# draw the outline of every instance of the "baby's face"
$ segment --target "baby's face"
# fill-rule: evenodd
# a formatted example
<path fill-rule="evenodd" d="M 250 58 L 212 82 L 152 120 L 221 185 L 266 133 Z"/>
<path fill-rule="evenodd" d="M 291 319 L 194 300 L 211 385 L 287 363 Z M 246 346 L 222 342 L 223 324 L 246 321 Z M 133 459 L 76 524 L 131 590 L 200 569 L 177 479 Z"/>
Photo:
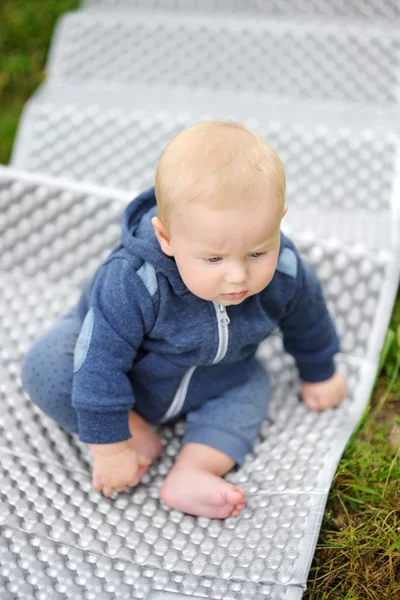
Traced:
<path fill-rule="evenodd" d="M 170 246 L 182 279 L 189 290 L 198 297 L 227 306 L 239 304 L 247 298 L 260 292 L 269 284 L 275 272 L 280 246 L 280 222 L 286 211 L 284 207 L 275 202 L 268 202 L 264 198 L 259 201 L 253 201 L 249 204 L 241 203 L 230 208 L 217 210 L 198 203 L 188 204 L 179 209 L 174 209 L 170 224 Z"/>

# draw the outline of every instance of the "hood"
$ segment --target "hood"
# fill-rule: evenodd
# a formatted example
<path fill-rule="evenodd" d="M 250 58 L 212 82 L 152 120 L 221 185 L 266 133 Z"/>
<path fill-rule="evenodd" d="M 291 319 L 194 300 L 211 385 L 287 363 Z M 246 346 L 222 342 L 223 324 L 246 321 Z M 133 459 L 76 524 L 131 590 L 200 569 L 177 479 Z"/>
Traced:
<path fill-rule="evenodd" d="M 163 253 L 154 232 L 151 220 L 154 216 L 157 216 L 157 208 L 154 187 L 139 195 L 129 203 L 123 213 L 122 224 L 121 243 L 127 250 L 135 256 L 150 264 L 155 268 L 156 272 L 160 272 L 167 277 L 172 287 L 176 293 L 189 292 L 183 281 L 176 266 L 175 260 Z"/>

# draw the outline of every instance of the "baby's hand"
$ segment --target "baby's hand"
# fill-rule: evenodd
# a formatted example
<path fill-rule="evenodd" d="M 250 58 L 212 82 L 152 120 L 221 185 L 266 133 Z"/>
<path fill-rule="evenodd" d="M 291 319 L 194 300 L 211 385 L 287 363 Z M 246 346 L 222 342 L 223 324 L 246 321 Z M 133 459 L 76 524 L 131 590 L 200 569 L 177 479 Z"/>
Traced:
<path fill-rule="evenodd" d="M 313 383 L 301 382 L 301 397 L 306 406 L 311 410 L 320 411 L 335 407 L 343 400 L 347 393 L 347 387 L 346 378 L 341 373 L 337 372 L 329 379 L 321 382 Z"/>
<path fill-rule="evenodd" d="M 150 459 L 143 457 L 133 448 L 128 445 L 128 442 L 120 442 L 112 444 L 94 445 L 89 445 L 94 457 L 94 464 L 92 478 L 92 483 L 93 489 L 110 498 L 114 491 L 121 492 L 128 486 L 136 486 L 139 482 L 138 471 L 140 466 L 149 465 Z"/>

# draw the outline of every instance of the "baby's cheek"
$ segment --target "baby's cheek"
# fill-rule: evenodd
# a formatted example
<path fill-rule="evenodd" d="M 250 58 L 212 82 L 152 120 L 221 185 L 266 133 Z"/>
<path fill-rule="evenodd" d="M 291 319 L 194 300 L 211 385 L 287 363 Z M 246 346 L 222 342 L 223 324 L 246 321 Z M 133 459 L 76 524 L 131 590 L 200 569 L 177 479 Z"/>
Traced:
<path fill-rule="evenodd" d="M 197 296 L 206 300 L 210 300 L 214 297 L 215 285 L 212 278 L 209 273 L 204 273 L 201 269 L 197 269 L 193 267 L 181 274 L 183 280 L 186 286 L 191 292 Z"/>
<path fill-rule="evenodd" d="M 217 285 L 214 280 L 212 280 L 208 277 L 197 277 L 194 285 L 197 291 L 197 295 L 202 298 L 206 300 L 212 300 L 216 294 L 221 293 Z"/>

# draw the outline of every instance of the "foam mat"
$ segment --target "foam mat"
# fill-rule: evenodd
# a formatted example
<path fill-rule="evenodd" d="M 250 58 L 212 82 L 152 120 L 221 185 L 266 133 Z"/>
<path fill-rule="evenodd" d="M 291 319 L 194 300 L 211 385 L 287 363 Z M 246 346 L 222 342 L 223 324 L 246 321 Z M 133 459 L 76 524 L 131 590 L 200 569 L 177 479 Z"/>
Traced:
<path fill-rule="evenodd" d="M 3 168 L 0 172 L 0 195 L 2 214 L 0 240 L 8 239 L 11 228 L 17 254 L 31 259 L 2 264 L 0 336 L 3 342 L 0 357 L 3 375 L 0 388 L 3 409 L 0 421 L 0 465 L 2 477 L 0 513 L 3 586 L 11 598 L 112 598 L 181 599 L 185 597 L 298 599 L 302 596 L 331 480 L 342 450 L 365 407 L 376 367 L 377 349 L 388 304 L 393 300 L 397 267 L 389 251 L 379 253 L 345 248 L 333 240 L 318 245 L 311 236 L 296 236 L 299 249 L 319 273 L 343 340 L 343 352 L 337 361 L 349 380 L 349 396 L 339 409 L 319 414 L 308 412 L 299 401 L 297 375 L 292 358 L 283 351 L 280 335 L 272 335 L 258 352 L 275 380 L 272 407 L 255 446 L 241 470 L 227 477 L 247 490 L 248 504 L 240 517 L 219 521 L 191 517 L 166 508 L 158 498 L 158 490 L 176 455 L 184 429 L 184 422 L 161 428 L 164 448 L 163 458 L 153 465 L 137 489 L 110 501 L 91 490 L 89 454 L 85 445 L 63 431 L 33 406 L 22 389 L 19 372 L 20 361 L 31 343 L 77 300 L 79 287 L 94 269 L 100 260 L 96 226 L 107 232 L 103 243 L 111 248 L 117 238 L 116 224 L 123 209 L 124 198 L 120 194 Z M 65 235 L 48 226 L 55 205 Z M 41 256 L 31 243 L 39 238 L 49 254 Z M 70 243 L 70 232 L 84 244 L 73 253 Z M 54 269 L 54 255 L 65 257 L 59 270 Z M 30 216 L 29 235 L 25 220 Z M 38 269 L 32 269 L 37 257 Z M 39 216 L 49 215 L 49 222 Z"/>
<path fill-rule="evenodd" d="M 86 86 L 93 81 L 101 81 L 105 87 L 139 83 L 172 87 L 215 90 L 223 89 L 232 93 L 285 96 L 344 102 L 371 103 L 394 103 L 397 98 L 396 71 L 399 60 L 399 46 L 397 40 L 397 29 L 394 25 L 346 21 L 339 24 L 328 21 L 318 22 L 311 21 L 260 19 L 253 15 L 246 18 L 234 13 L 191 16 L 180 12 L 171 14 L 123 12 L 79 11 L 63 17 L 58 27 L 50 56 L 48 69 L 53 80 L 81 81 Z"/>
<path fill-rule="evenodd" d="M 367 405 L 399 280 L 400 226 L 398 95 L 399 49 L 396 25 L 400 10 L 396 0 L 336 1 L 275 0 L 271 2 L 211 0 L 87 0 L 85 10 L 64 16 L 57 28 L 48 66 L 49 80 L 37 91 L 25 109 L 14 148 L 12 168 L 0 168 L 0 438 L 0 600 L 131 600 L 203 600 L 300 600 L 304 592 L 330 485 L 343 450 Z M 273 377 L 274 389 L 270 409 L 254 448 L 241 469 L 226 476 L 246 489 L 248 504 L 239 517 L 221 521 L 193 517 L 168 509 L 159 499 L 159 489 L 178 452 L 186 424 L 160 427 L 164 451 L 136 489 L 109 500 L 90 489 L 91 458 L 86 446 L 62 430 L 33 406 L 21 385 L 19 364 L 32 342 L 76 302 L 80 288 L 118 240 L 121 210 L 137 192 L 152 184 L 158 156 L 171 137 L 189 123 L 206 118 L 232 118 L 253 127 L 276 147 L 287 169 L 289 211 L 282 226 L 318 273 L 343 344 L 336 362 L 348 378 L 349 395 L 338 409 L 318 414 L 307 411 L 298 398 L 299 384 L 293 359 L 284 352 L 280 335 L 276 333 L 260 346 L 259 355 Z"/>

